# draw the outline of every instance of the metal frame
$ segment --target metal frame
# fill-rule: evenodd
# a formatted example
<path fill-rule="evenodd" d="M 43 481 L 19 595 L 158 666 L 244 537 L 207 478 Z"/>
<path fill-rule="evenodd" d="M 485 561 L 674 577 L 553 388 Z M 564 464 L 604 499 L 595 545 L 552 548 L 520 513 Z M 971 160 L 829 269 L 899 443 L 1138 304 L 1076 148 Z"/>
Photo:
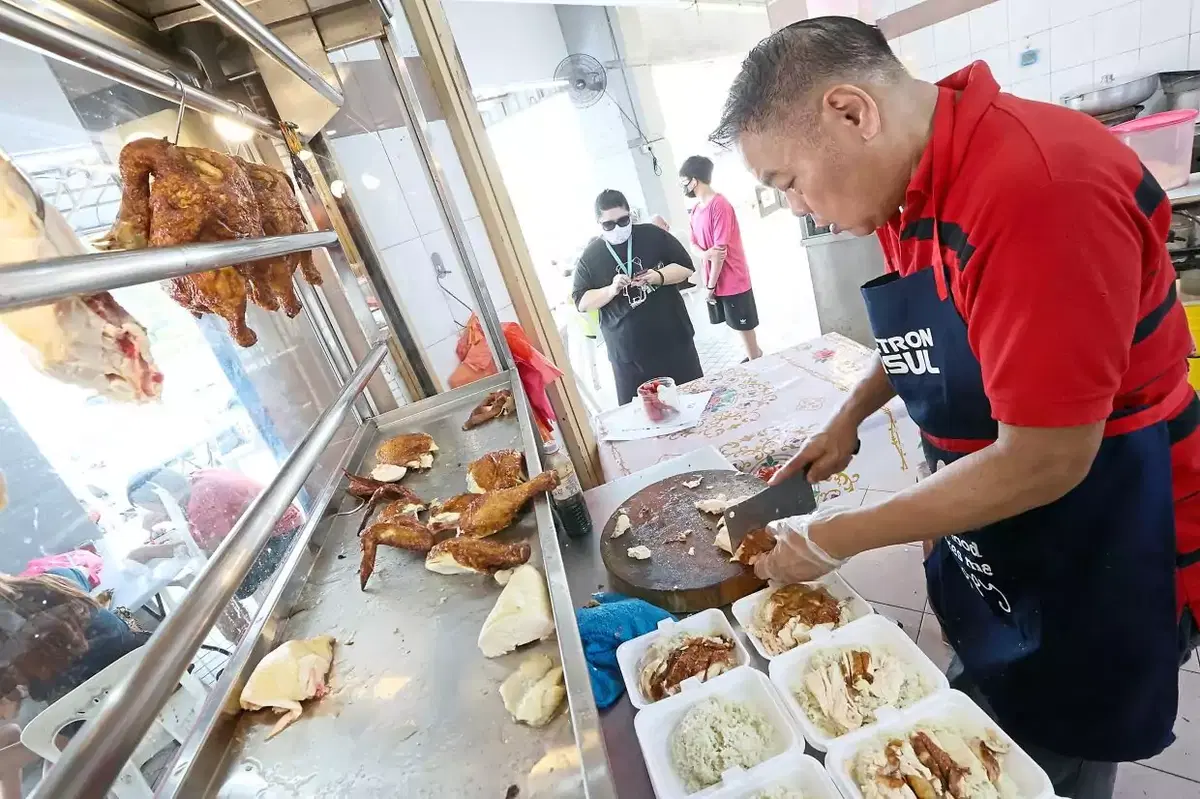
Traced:
<path fill-rule="evenodd" d="M 74 295 L 93 293 L 192 274 L 227 265 L 252 261 L 338 244 L 337 235 L 333 230 L 289 235 L 83 255 L 27 263 L 0 270 L 0 311 L 34 306 Z"/>
<path fill-rule="evenodd" d="M 385 343 L 378 343 L 355 371 L 332 404 L 324 411 L 284 463 L 273 481 L 247 510 L 207 564 L 175 613 L 169 616 L 148 644 L 146 654 L 123 682 L 114 689 L 102 710 L 74 739 L 64 755 L 33 792 L 34 799 L 89 799 L 113 784 L 121 768 L 147 732 L 205 638 L 272 535 L 275 528 L 332 441 L 353 404 L 388 352 Z"/>
<path fill-rule="evenodd" d="M 448 232 L 478 305 L 477 309 L 491 352 L 499 370 L 505 371 L 513 367 L 513 358 L 502 329 L 485 280 L 480 271 L 463 222 L 447 186 L 445 177 L 429 144 L 427 119 L 416 97 L 416 90 L 407 64 L 396 53 L 385 33 L 377 44 L 384 54 L 393 71 L 400 93 L 402 115 L 430 178 L 437 202 L 439 214 Z M 402 20 L 392 20 L 393 26 Z"/>
<path fill-rule="evenodd" d="M 212 12 L 214 16 L 233 32 L 287 69 L 336 106 L 341 107 L 344 102 L 343 94 L 322 77 L 306 62 L 236 0 L 200 0 L 201 4 Z"/>
<path fill-rule="evenodd" d="M 267 135 L 283 138 L 278 123 L 189 84 L 175 75 L 153 69 L 110 48 L 48 22 L 11 5 L 0 3 L 0 35 L 32 48 L 46 55 L 169 101 L 197 110 L 229 117 Z"/>

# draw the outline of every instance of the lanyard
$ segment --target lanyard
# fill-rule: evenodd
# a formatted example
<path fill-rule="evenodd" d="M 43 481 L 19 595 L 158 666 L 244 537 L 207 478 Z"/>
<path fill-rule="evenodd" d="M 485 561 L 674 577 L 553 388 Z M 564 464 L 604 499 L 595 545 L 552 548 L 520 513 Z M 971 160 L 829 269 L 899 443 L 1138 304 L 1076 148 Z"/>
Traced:
<path fill-rule="evenodd" d="M 626 259 L 623 263 L 612 246 L 606 239 L 605 243 L 606 247 L 616 262 L 620 270 L 624 272 L 627 276 L 632 278 L 632 232 L 628 240 L 627 238 L 626 255 Z"/>

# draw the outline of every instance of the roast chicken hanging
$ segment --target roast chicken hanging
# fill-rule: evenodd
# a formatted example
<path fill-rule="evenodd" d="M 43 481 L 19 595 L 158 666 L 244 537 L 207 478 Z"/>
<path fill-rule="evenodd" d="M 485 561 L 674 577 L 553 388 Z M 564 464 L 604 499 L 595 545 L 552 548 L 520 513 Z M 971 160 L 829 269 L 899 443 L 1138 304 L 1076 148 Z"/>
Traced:
<path fill-rule="evenodd" d="M 119 161 L 123 192 L 119 214 L 103 245 L 116 249 L 132 249 L 229 240 L 303 232 L 307 227 L 287 178 L 282 172 L 203 148 L 175 146 L 162 139 L 138 139 L 123 147 Z M 309 253 L 247 263 L 235 264 L 172 280 L 170 292 L 174 300 L 197 316 L 213 312 L 227 321 L 231 336 L 243 347 L 253 346 L 258 337 L 246 322 L 247 299 L 268 310 L 281 310 L 293 317 L 302 310 L 292 284 L 292 274 L 299 265 L 310 283 L 319 284 L 320 280 Z"/>

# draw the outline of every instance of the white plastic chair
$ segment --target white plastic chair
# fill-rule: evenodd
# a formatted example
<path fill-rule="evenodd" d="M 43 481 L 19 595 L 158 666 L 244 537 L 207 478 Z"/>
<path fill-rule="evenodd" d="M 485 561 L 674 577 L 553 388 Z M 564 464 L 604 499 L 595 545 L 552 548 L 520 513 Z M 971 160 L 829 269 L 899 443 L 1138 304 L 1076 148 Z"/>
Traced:
<path fill-rule="evenodd" d="M 61 731 L 67 726 L 80 721 L 87 723 L 101 708 L 109 693 L 138 663 L 146 648 L 142 647 L 125 655 L 48 707 L 26 725 L 21 733 L 21 742 L 27 748 L 50 763 L 56 763 L 62 753 L 57 740 Z M 207 695 L 205 688 L 192 673 L 184 673 L 180 679 L 180 688 L 169 699 L 131 757 L 124 765 L 110 791 L 118 799 L 153 799 L 153 791 L 139 768 L 172 741 L 182 742 L 190 730 L 196 714 Z"/>

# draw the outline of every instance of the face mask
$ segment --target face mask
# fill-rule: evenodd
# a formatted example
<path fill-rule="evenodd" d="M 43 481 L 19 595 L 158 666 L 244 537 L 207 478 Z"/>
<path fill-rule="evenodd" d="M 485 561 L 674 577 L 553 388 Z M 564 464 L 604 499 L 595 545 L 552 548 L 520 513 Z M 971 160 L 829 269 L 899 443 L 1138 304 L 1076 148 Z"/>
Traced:
<path fill-rule="evenodd" d="M 685 197 L 689 199 L 694 199 L 696 196 L 694 189 L 688 187 L 692 184 L 690 180 L 683 185 L 684 193 Z"/>
<path fill-rule="evenodd" d="M 623 244 L 628 240 L 632 233 L 632 223 L 623 227 L 618 226 L 611 230 L 602 230 L 601 233 L 602 238 L 611 245 L 616 245 Z"/>

